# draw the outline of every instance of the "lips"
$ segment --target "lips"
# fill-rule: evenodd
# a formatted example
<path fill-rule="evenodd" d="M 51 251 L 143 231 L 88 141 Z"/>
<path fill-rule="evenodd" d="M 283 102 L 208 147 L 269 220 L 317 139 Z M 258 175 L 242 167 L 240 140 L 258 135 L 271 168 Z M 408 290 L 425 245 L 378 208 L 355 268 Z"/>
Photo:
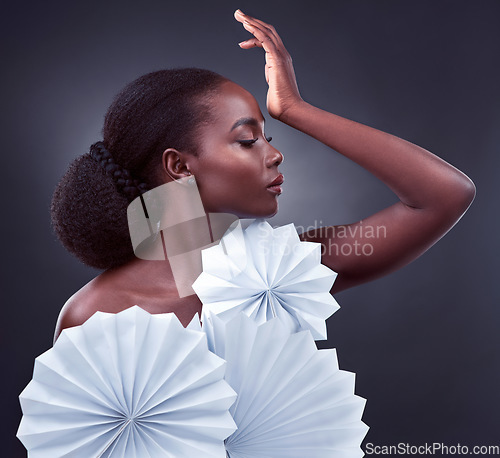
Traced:
<path fill-rule="evenodd" d="M 282 174 L 279 174 L 277 178 L 272 182 L 268 185 L 267 190 L 276 195 L 280 195 L 282 192 L 281 186 L 284 182 L 284 178 Z"/>
<path fill-rule="evenodd" d="M 267 188 L 275 186 L 279 186 L 283 184 L 284 180 L 284 176 L 281 174 L 279 174 L 277 178 L 267 186 L 269 187 Z"/>

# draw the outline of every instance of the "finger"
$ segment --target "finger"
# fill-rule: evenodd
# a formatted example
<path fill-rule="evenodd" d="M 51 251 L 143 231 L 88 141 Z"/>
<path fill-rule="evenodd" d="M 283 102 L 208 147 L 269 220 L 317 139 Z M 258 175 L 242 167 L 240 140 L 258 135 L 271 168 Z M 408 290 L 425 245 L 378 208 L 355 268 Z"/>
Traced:
<path fill-rule="evenodd" d="M 236 10 L 234 14 L 235 17 L 239 22 L 243 23 L 246 21 L 252 25 L 257 26 L 262 30 L 267 32 L 272 38 L 276 45 L 277 44 L 283 45 L 283 43 L 275 28 L 271 25 L 263 21 L 253 17 L 244 13 L 240 10 Z"/>
<path fill-rule="evenodd" d="M 249 49 L 255 47 L 262 47 L 262 45 L 259 40 L 256 39 L 256 38 L 252 38 L 239 43 L 237 44 L 243 49 Z"/>
<path fill-rule="evenodd" d="M 244 21 L 243 25 L 246 30 L 253 34 L 256 39 L 260 42 L 262 48 L 268 53 L 277 53 L 277 46 L 270 35 L 256 25 L 251 24 Z"/>
<path fill-rule="evenodd" d="M 281 41 L 271 26 L 269 27 L 267 24 L 241 12 L 241 10 L 236 10 L 234 14 L 235 18 L 245 27 L 245 24 L 250 25 L 259 29 L 264 33 L 268 34 L 273 41 Z"/>
<path fill-rule="evenodd" d="M 242 22 L 245 20 L 247 15 L 244 13 L 239 9 L 238 9 L 234 12 L 234 16 L 237 21 Z"/>
<path fill-rule="evenodd" d="M 272 25 L 268 24 L 263 21 L 244 13 L 241 10 L 237 9 L 234 14 L 236 19 L 240 22 L 246 21 L 256 23 L 270 30 L 271 31 L 273 31 L 274 27 Z"/>
<path fill-rule="evenodd" d="M 261 23 L 250 16 L 246 15 L 239 10 L 235 11 L 235 17 L 240 22 L 241 22 L 245 29 L 254 35 L 260 43 L 255 46 L 244 47 L 243 49 L 249 49 L 252 47 L 262 47 L 266 53 L 273 55 L 283 55 L 287 54 L 286 50 L 281 40 L 274 31 L 263 25 Z"/>
<path fill-rule="evenodd" d="M 248 22 L 258 24 L 267 30 L 270 34 L 274 34 L 278 39 L 278 36 L 275 29 L 272 25 L 254 17 L 248 15 L 244 15 L 245 18 Z"/>

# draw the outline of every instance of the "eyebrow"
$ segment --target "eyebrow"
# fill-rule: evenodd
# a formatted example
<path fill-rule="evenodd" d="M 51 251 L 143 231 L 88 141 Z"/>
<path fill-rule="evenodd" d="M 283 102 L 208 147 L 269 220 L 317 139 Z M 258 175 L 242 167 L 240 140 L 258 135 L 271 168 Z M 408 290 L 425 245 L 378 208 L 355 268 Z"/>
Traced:
<path fill-rule="evenodd" d="M 260 127 L 260 122 L 258 121 L 254 118 L 241 118 L 235 122 L 231 128 L 230 131 L 232 131 L 238 127 L 242 125 L 248 125 L 256 127 Z"/>

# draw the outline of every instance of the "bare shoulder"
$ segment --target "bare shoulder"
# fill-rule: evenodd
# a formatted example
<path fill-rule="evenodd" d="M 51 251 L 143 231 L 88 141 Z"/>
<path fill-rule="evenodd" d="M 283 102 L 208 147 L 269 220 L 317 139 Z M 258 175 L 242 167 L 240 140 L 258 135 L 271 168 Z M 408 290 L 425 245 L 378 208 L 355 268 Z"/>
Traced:
<path fill-rule="evenodd" d="M 78 326 L 82 324 L 98 311 L 113 313 L 117 313 L 133 305 L 124 299 L 124 295 L 119 290 L 109 287 L 109 284 L 104 273 L 89 282 L 69 298 L 62 308 L 57 321 L 54 337 L 54 343 L 62 331 L 67 328 Z"/>
<path fill-rule="evenodd" d="M 117 268 L 107 270 L 89 282 L 67 300 L 60 313 L 57 321 L 54 338 L 54 343 L 64 329 L 81 325 L 98 311 L 110 313 L 118 313 L 130 307 L 137 305 L 152 314 L 173 312 L 184 326 L 188 324 L 196 313 L 201 313 L 201 302 L 197 296 L 193 295 L 180 298 L 172 276 L 161 270 L 161 265 L 144 262 L 138 260 Z"/>

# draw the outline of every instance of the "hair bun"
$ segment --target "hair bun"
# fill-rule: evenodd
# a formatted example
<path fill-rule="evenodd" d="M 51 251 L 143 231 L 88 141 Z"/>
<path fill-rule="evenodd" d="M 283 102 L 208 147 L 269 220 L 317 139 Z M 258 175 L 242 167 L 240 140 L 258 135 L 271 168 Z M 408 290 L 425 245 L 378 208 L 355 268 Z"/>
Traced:
<path fill-rule="evenodd" d="M 108 268 L 120 265 L 134 258 L 127 222 L 127 207 L 133 199 L 152 188 L 163 184 L 164 180 L 161 171 L 163 153 L 168 146 L 192 154 L 197 154 L 199 145 L 196 129 L 212 117 L 210 97 L 227 79 L 211 71 L 194 68 L 182 68 L 156 71 L 142 76 L 129 84 L 115 97 L 105 116 L 103 130 L 103 140 L 93 144 L 88 152 L 78 157 L 73 161 L 55 189 L 51 207 L 51 216 L 55 232 L 65 247 L 85 263 L 98 268 Z"/>
<path fill-rule="evenodd" d="M 118 192 L 115 181 L 107 174 L 98 161 L 89 154 L 84 154 L 74 159 L 66 172 L 55 189 L 51 205 L 51 218 L 53 228 L 57 236 L 65 247 L 87 265 L 100 269 L 105 269 L 123 264 L 135 257 L 128 230 L 127 213 L 128 199 L 124 193 Z"/>

